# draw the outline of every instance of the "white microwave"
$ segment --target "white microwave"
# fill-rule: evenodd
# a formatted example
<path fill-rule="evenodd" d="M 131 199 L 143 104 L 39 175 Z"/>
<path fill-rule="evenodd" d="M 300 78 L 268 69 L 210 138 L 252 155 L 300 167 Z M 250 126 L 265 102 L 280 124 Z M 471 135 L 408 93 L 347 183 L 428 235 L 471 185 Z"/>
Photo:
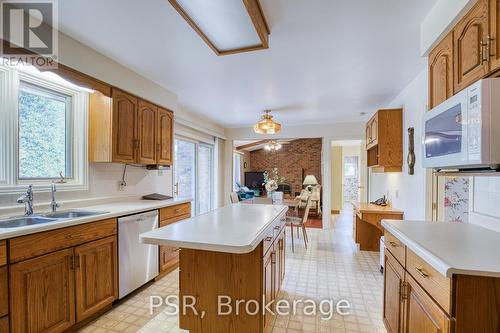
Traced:
<path fill-rule="evenodd" d="M 493 169 L 498 170 L 500 166 L 500 78 L 480 80 L 452 97 L 425 114 L 423 121 L 423 164 L 425 168 L 466 170 L 467 169 Z"/>

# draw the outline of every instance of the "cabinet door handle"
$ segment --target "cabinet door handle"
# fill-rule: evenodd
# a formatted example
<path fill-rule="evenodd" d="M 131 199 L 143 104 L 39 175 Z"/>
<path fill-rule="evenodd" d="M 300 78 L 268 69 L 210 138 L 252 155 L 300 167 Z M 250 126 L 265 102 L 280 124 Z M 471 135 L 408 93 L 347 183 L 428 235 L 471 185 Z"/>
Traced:
<path fill-rule="evenodd" d="M 420 268 L 415 268 L 418 273 L 424 278 L 429 278 L 429 275 L 424 269 Z"/>
<path fill-rule="evenodd" d="M 275 226 L 274 228 L 275 230 L 279 230 L 282 228 L 279 226 Z"/>
<path fill-rule="evenodd" d="M 161 149 L 161 145 L 158 143 L 156 146 L 157 153 L 158 151 L 159 153 Z"/>
<path fill-rule="evenodd" d="M 481 40 L 480 45 L 480 51 L 481 65 L 485 63 L 483 62 L 487 62 L 489 61 L 488 52 L 489 52 L 488 47 L 489 42 L 487 41 Z"/>
<path fill-rule="evenodd" d="M 390 241 L 389 244 L 393 247 L 398 247 L 398 244 L 396 242 L 392 241 Z"/>
<path fill-rule="evenodd" d="M 273 240 L 273 237 L 269 236 L 265 238 L 265 241 L 269 242 Z"/>
<path fill-rule="evenodd" d="M 495 57 L 496 55 L 495 51 L 496 49 L 496 39 L 489 36 L 487 37 L 488 43 L 488 49 L 489 57 Z M 494 50 L 492 53 L 492 49 Z"/>
<path fill-rule="evenodd" d="M 67 236 L 66 234 L 66 239 L 73 239 L 82 237 L 82 234 L 68 234 Z"/>

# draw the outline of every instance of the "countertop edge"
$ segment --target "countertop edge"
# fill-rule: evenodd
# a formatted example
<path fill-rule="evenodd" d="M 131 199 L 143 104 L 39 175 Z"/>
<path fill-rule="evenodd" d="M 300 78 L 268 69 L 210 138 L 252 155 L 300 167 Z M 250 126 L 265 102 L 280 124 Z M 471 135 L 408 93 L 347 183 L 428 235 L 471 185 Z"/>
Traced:
<path fill-rule="evenodd" d="M 32 227 L 25 227 L 6 229 L 0 230 L 0 240 L 14 238 L 47 231 L 55 230 L 68 227 L 85 224 L 108 219 L 122 217 L 139 213 L 146 212 L 180 204 L 191 202 L 192 198 L 186 198 L 173 201 L 157 201 L 159 202 L 144 200 L 137 200 L 137 202 L 145 203 L 147 202 L 152 204 L 146 208 L 134 208 L 86 217 L 50 222 L 49 223 L 36 225 Z M 85 210 L 99 205 L 99 204 L 85 207 L 73 208 L 76 210 Z M 101 205 L 111 205 L 114 203 L 105 203 Z"/>
<path fill-rule="evenodd" d="M 382 226 L 389 232 L 395 236 L 401 241 L 416 254 L 421 257 L 442 275 L 448 277 L 452 277 L 452 268 L 446 263 L 438 257 L 431 252 L 422 247 L 419 243 L 411 239 L 401 232 L 395 227 L 390 224 L 386 220 L 382 220 Z"/>
<path fill-rule="evenodd" d="M 246 254 L 254 251 L 264 238 L 264 234 L 267 228 L 288 211 L 288 207 L 283 205 L 281 209 L 274 218 L 268 221 L 257 233 L 256 237 L 249 244 L 239 245 L 232 245 L 214 244 L 197 242 L 193 242 L 177 240 L 167 240 L 156 237 L 148 237 L 147 234 L 154 231 L 147 232 L 143 234 L 139 235 L 140 241 L 145 244 L 160 245 L 173 246 L 183 248 L 198 250 L 218 252 L 237 254 Z M 162 227 L 162 229 L 168 228 L 176 223 Z"/>

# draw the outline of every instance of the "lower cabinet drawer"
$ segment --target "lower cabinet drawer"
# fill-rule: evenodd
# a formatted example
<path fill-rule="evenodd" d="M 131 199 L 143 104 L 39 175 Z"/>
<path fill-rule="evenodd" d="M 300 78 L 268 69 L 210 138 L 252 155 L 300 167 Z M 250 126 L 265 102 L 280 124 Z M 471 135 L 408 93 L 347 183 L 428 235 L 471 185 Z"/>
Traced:
<path fill-rule="evenodd" d="M 0 267 L 0 317 L 7 315 L 9 313 L 8 308 L 8 275 L 7 266 L 2 266 L 4 267 Z M 0 333 L 2 332 L 0 329 Z"/>
<path fill-rule="evenodd" d="M 7 316 L 6 317 L 0 318 L 0 333 L 8 333 L 9 331 L 9 320 Z"/>
<path fill-rule="evenodd" d="M 406 246 L 394 236 L 388 232 L 386 231 L 385 230 L 384 236 L 384 240 L 385 246 L 389 251 L 397 260 L 403 267 L 405 267 L 406 261 Z"/>
<path fill-rule="evenodd" d="M 437 271 L 421 258 L 409 249 L 407 249 L 407 253 L 406 270 L 445 311 L 449 314 L 451 313 L 451 287 L 452 283 L 451 279 L 443 275 Z"/>
<path fill-rule="evenodd" d="M 160 246 L 159 249 L 160 266 L 159 268 L 160 272 L 166 271 L 177 265 L 179 260 L 179 248 L 172 247 L 168 246 Z"/>
<path fill-rule="evenodd" d="M 9 241 L 10 257 L 10 262 L 13 263 L 60 250 L 117 234 L 117 221 L 114 217 L 113 219 L 104 220 L 58 229 L 15 238 Z"/>
<path fill-rule="evenodd" d="M 160 220 L 159 224 L 161 228 L 167 225 L 175 223 L 182 220 L 187 219 L 191 217 L 191 214 L 189 213 L 184 215 L 183 215 L 167 219 Z"/>
<path fill-rule="evenodd" d="M 171 218 L 183 215 L 190 214 L 191 214 L 191 204 L 189 203 L 183 203 L 185 204 L 174 205 L 176 206 L 171 206 L 163 208 L 160 209 L 160 220 L 170 219 Z"/>

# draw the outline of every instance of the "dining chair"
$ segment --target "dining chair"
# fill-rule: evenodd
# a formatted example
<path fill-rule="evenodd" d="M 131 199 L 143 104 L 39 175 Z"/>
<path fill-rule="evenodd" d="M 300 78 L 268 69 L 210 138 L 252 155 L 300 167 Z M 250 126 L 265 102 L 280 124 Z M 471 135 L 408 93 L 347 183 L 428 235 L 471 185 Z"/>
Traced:
<path fill-rule="evenodd" d="M 232 204 L 239 203 L 239 198 L 237 193 L 235 192 L 231 192 L 230 195 L 231 202 Z"/>
<path fill-rule="evenodd" d="M 301 228 L 302 230 L 304 240 L 305 248 L 307 249 L 308 236 L 307 235 L 305 224 L 308 218 L 310 208 L 311 204 L 311 198 L 309 197 L 308 196 L 305 209 L 303 217 L 287 216 L 286 219 L 286 225 L 290 227 L 291 231 L 292 251 L 293 253 L 294 251 L 294 238 L 293 231 L 294 227 Z M 296 231 L 299 232 L 300 228 Z"/>

